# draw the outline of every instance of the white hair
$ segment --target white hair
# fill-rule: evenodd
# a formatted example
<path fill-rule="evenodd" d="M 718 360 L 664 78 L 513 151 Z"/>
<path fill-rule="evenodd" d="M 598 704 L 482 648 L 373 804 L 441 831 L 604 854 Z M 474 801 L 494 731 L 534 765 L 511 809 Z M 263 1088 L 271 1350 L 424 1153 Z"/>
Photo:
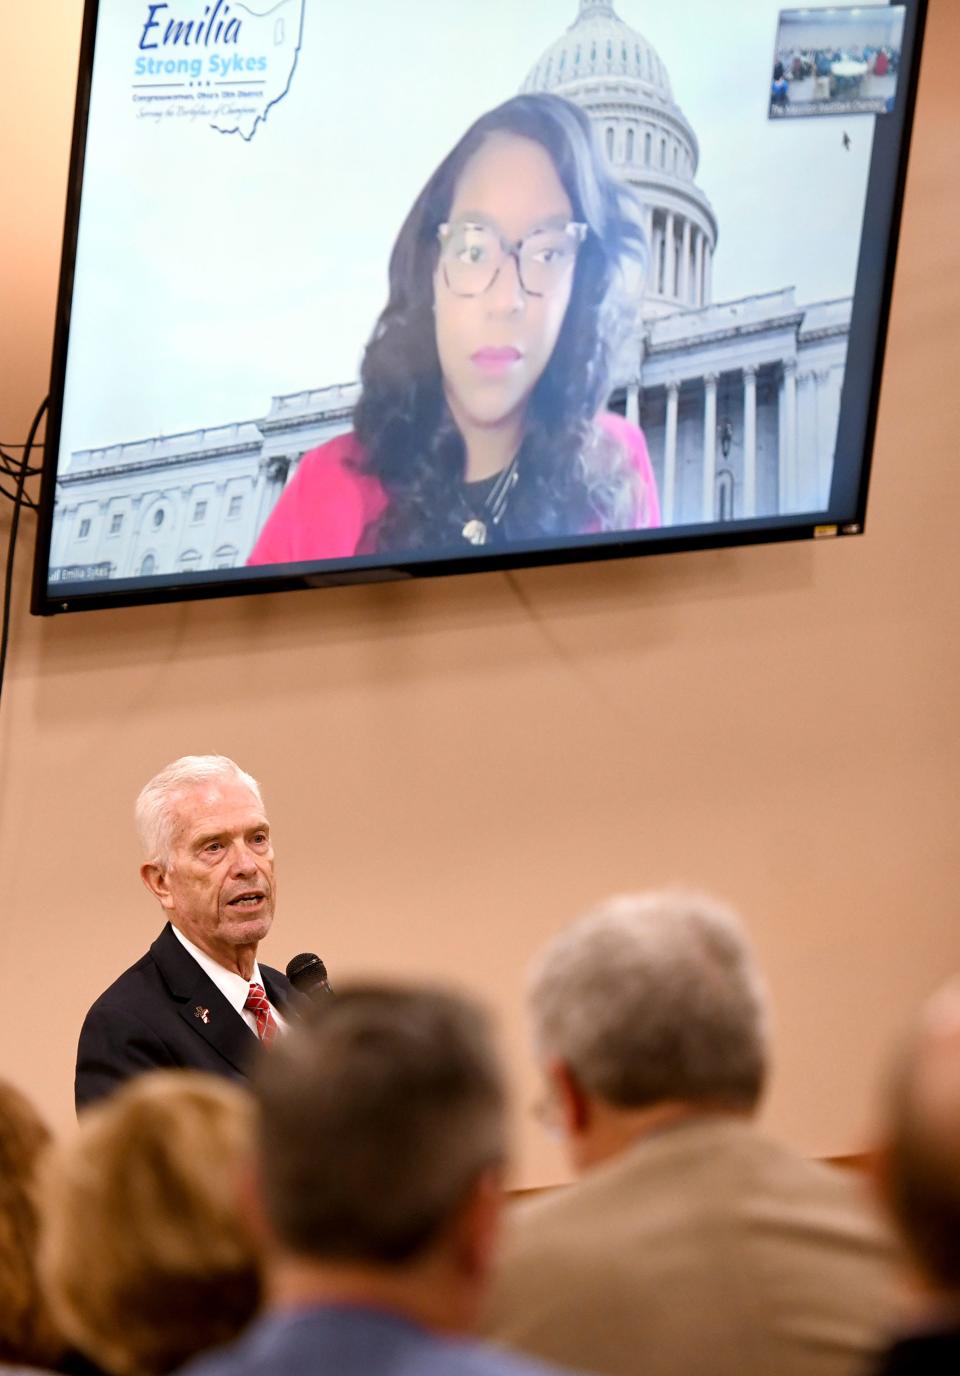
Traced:
<path fill-rule="evenodd" d="M 134 811 L 135 820 L 145 859 L 164 868 L 168 865 L 177 823 L 177 800 L 193 788 L 225 779 L 241 783 L 248 788 L 262 809 L 263 804 L 259 786 L 256 780 L 227 757 L 219 755 L 183 756 L 164 768 L 145 785 L 137 798 Z"/>
<path fill-rule="evenodd" d="M 705 896 L 669 892 L 614 897 L 553 939 L 531 971 L 529 997 L 537 1054 L 544 1063 L 557 1059 L 569 1066 L 585 1090 L 608 1102 L 623 1107 L 638 1107 L 670 1099 L 754 1106 L 762 1091 L 768 1061 L 768 1018 L 765 988 L 742 926 L 732 910 Z"/>

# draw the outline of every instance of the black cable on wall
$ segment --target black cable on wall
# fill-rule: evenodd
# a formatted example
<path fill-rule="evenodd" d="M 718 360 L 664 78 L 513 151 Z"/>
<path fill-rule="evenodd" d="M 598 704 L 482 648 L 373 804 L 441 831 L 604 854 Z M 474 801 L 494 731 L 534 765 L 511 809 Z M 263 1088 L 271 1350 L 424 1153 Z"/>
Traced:
<path fill-rule="evenodd" d="M 13 492 L 0 480 L 0 495 L 11 501 L 13 508 L 7 551 L 2 613 L 0 617 L 0 702 L 2 695 L 10 631 L 14 561 L 21 509 L 25 508 L 36 511 L 38 505 L 25 490 L 28 478 L 35 476 L 40 472 L 39 466 L 31 466 L 30 461 L 39 428 L 47 409 L 49 397 L 43 400 L 33 420 L 19 460 L 0 445 L 0 474 L 15 482 Z"/>

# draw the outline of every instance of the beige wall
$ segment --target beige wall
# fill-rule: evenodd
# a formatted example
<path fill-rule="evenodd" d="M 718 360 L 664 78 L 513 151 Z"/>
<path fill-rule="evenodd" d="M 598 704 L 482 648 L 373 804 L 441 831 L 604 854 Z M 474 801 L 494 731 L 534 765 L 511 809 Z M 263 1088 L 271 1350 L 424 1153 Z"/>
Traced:
<path fill-rule="evenodd" d="M 160 918 L 138 881 L 129 805 L 145 777 L 179 753 L 214 750 L 233 754 L 262 779 L 278 837 L 282 883 L 281 917 L 264 953 L 277 965 L 302 948 L 321 952 L 336 979 L 367 970 L 456 978 L 489 998 L 501 1014 L 521 1109 L 536 1093 L 520 1018 L 521 968 L 545 936 L 605 891 L 685 880 L 720 891 L 742 906 L 768 969 L 778 1009 L 779 1059 L 767 1113 L 771 1127 L 810 1153 L 856 1151 L 867 1128 L 870 1091 L 892 1036 L 920 995 L 960 961 L 957 879 L 960 514 L 960 217 L 954 55 L 960 48 L 960 6 L 933 0 L 865 538 L 526 572 L 33 620 L 27 613 L 33 518 L 28 516 L 19 562 L 13 646 L 0 722 L 0 833 L 5 1025 L 0 1064 L 58 1124 L 69 1120 L 74 1037 L 87 1004 L 153 937 Z M 0 107 L 3 200 L 0 439 L 20 439 L 46 386 L 79 25 L 80 0 L 0 9 L 0 50 L 9 55 Z M 518 1182 L 557 1180 L 563 1170 L 552 1146 L 522 1114 Z"/>

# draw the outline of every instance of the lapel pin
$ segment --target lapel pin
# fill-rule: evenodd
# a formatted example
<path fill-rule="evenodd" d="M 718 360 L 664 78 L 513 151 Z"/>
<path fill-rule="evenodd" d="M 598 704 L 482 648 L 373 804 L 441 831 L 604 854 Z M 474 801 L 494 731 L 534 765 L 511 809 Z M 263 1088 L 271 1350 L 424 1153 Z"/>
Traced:
<path fill-rule="evenodd" d="M 208 1008 L 201 1006 L 196 1006 L 194 1010 L 194 1016 L 205 1024 L 209 1024 L 210 1020 L 210 1016 Z"/>

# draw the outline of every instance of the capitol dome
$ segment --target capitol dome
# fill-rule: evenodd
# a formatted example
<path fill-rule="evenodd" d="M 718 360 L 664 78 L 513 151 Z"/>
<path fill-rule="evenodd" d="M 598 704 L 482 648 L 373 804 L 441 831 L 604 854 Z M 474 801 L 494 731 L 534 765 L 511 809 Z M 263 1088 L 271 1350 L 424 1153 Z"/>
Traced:
<path fill-rule="evenodd" d="M 588 0 L 580 6 L 580 13 L 564 34 L 547 49 L 528 76 L 522 90 L 551 91 L 583 78 L 599 75 L 624 77 L 646 87 L 650 94 L 672 103 L 673 98 L 667 70 L 653 46 L 639 33 L 629 28 L 617 16 L 612 3 L 602 0 Z"/>
<path fill-rule="evenodd" d="M 645 225 L 650 252 L 643 312 L 649 318 L 710 304 L 712 261 L 717 241 L 717 222 L 709 200 L 695 182 L 700 157 L 697 136 L 674 97 L 667 67 L 649 40 L 621 20 L 611 0 L 579 0 L 578 14 L 564 33 L 547 48 L 527 75 L 521 90 L 551 92 L 577 103 L 593 120 L 613 170 L 635 189 L 645 208 Z"/>

